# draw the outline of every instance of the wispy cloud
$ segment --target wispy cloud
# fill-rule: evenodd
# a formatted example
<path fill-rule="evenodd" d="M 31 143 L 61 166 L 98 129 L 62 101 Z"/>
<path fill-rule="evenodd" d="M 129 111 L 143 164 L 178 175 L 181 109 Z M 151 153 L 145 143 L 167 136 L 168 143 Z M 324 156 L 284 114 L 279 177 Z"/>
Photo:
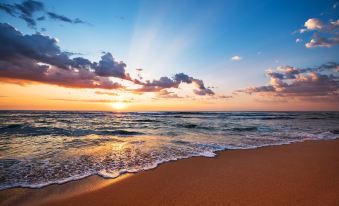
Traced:
<path fill-rule="evenodd" d="M 158 92 L 156 98 L 154 99 L 178 99 L 185 98 L 180 96 L 179 96 L 173 92 L 171 92 L 167 90 L 162 90 Z"/>
<path fill-rule="evenodd" d="M 49 19 L 56 20 L 68 23 L 77 24 L 90 24 L 78 18 L 73 19 L 47 10 L 42 2 L 33 0 L 26 0 L 21 3 L 10 4 L 0 3 L 0 12 L 1 10 L 10 15 L 21 19 L 25 21 L 30 28 L 36 29 L 37 23 L 37 21 L 42 21 L 46 20 L 46 16 L 50 17 L 49 18 Z M 37 17 L 35 17 L 39 14 L 41 16 Z"/>
<path fill-rule="evenodd" d="M 72 19 L 69 18 L 65 16 L 61 15 L 51 12 L 47 12 L 47 14 L 50 19 L 57 20 L 73 24 L 86 24 L 90 25 L 90 24 L 78 18 Z"/>
<path fill-rule="evenodd" d="M 118 96 L 118 94 L 114 92 L 108 92 L 96 91 L 95 94 L 104 95 L 114 96 Z"/>
<path fill-rule="evenodd" d="M 218 98 L 223 99 L 230 99 L 234 97 L 230 95 L 221 95 L 219 96 L 218 97 Z"/>

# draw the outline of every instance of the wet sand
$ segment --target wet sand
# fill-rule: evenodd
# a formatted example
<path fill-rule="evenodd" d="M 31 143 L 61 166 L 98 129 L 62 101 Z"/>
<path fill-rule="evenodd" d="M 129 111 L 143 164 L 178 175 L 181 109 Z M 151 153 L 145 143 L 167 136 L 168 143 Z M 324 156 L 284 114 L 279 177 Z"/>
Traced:
<path fill-rule="evenodd" d="M 196 157 L 163 164 L 155 169 L 133 174 L 129 174 L 113 180 L 106 180 L 96 176 L 60 185 L 53 185 L 39 189 L 25 189 L 19 188 L 0 191 L 0 205 L 129 205 L 250 205 L 328 205 L 339 205 L 339 140 L 331 140 L 327 141 L 311 141 L 279 146 L 272 146 L 255 149 L 243 150 L 231 150 L 220 152 L 217 157 L 213 158 Z"/>

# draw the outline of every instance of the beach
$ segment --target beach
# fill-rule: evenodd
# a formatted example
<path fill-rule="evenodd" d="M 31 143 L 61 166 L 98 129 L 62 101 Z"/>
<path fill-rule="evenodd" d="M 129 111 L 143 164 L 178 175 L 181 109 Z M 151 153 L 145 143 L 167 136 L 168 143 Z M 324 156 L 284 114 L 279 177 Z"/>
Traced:
<path fill-rule="evenodd" d="M 195 157 L 164 163 L 154 169 L 121 176 L 115 179 L 105 179 L 95 176 L 59 185 L 52 185 L 38 189 L 17 188 L 0 191 L 0 205 L 127 205 L 329 205 L 339 205 L 339 140 L 327 140 L 325 141 L 309 141 L 286 145 L 261 147 L 256 149 L 228 150 L 220 152 L 215 158 Z"/>
<path fill-rule="evenodd" d="M 0 206 L 234 206 L 339 206 L 339 1 L 302 1 L 292 4 L 288 1 L 198 1 L 194 0 L 176 1 L 137 0 L 129 1 L 86 1 L 0 0 Z"/>

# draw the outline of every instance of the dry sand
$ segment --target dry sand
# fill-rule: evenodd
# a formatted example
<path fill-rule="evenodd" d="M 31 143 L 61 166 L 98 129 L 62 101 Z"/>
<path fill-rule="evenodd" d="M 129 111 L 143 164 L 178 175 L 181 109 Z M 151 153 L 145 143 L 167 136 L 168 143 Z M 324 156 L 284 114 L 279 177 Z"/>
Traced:
<path fill-rule="evenodd" d="M 53 185 L 40 189 L 15 189 L 0 191 L 0 205 L 35 205 L 39 204 L 51 206 L 56 205 L 176 205 L 264 205 L 314 205 L 339 206 L 339 140 L 329 141 L 311 141 L 287 145 L 266 147 L 257 149 L 241 150 L 231 150 L 220 152 L 216 158 L 210 158 L 196 157 L 163 164 L 155 169 L 134 174 L 130 174 L 114 180 L 104 180 L 96 176 L 77 181 L 71 182 L 61 185 Z"/>

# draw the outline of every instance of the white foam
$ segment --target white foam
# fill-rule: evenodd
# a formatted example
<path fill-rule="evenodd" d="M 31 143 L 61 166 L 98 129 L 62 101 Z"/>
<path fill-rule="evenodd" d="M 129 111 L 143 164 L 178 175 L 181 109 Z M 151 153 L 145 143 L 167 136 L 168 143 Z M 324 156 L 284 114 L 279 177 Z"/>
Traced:
<path fill-rule="evenodd" d="M 115 178 L 120 176 L 126 173 L 134 173 L 146 170 L 154 169 L 160 164 L 167 162 L 198 156 L 209 157 L 211 158 L 216 156 L 216 152 L 221 150 L 230 149 L 251 149 L 268 146 L 290 144 L 296 142 L 302 142 L 308 140 L 330 140 L 339 138 L 339 135 L 328 132 L 324 132 L 317 134 L 311 134 L 303 132 L 295 133 L 295 138 L 287 140 L 280 139 L 280 140 L 275 142 L 264 144 L 253 145 L 243 144 L 239 144 L 238 146 L 230 145 L 218 145 L 212 144 L 212 145 L 200 143 L 196 143 L 188 142 L 188 146 L 182 145 L 178 146 L 175 151 L 167 150 L 169 151 L 164 150 L 162 154 L 163 158 L 158 158 L 158 153 L 154 151 L 151 152 L 151 156 L 149 160 L 145 159 L 140 159 L 145 161 L 141 167 L 137 165 L 116 170 L 111 171 L 110 168 L 104 169 L 97 171 L 89 171 L 79 170 L 82 174 L 72 175 L 71 177 L 63 178 L 56 180 L 48 180 L 43 182 L 35 183 L 22 183 L 5 185 L 1 185 L 1 189 L 5 189 L 15 187 L 39 188 L 53 184 L 62 184 L 71 181 L 77 180 L 93 175 L 98 175 L 105 178 Z M 48 161 L 43 161 L 44 165 L 48 166 Z M 136 145 L 140 147 L 140 144 L 134 144 Z M 78 164 L 75 162 L 71 164 Z M 260 138 L 258 141 L 260 142 Z M 178 151 L 178 153 L 174 152 Z"/>

